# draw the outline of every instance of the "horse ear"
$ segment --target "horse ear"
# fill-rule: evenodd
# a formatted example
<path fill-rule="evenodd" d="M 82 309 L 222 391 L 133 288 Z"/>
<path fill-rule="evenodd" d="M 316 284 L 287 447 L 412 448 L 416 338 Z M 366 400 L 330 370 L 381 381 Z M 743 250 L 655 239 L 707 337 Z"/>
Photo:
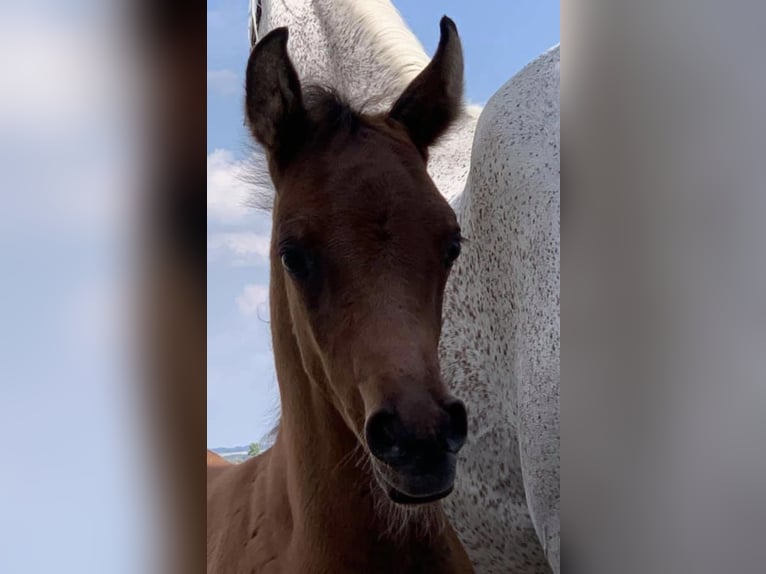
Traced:
<path fill-rule="evenodd" d="M 306 119 L 306 113 L 303 104 L 300 81 L 287 53 L 288 29 L 283 27 L 275 29 L 257 43 L 251 52 L 247 65 L 245 87 L 245 105 L 246 119 L 251 132 L 255 138 L 266 150 L 268 155 L 282 168 L 304 138 Z"/>
<path fill-rule="evenodd" d="M 406 128 L 413 142 L 425 157 L 428 148 L 440 136 L 444 133 L 460 112 L 463 92 L 463 59 L 462 48 L 455 23 L 445 15 L 440 22 L 441 35 L 437 51 L 428 66 L 413 80 L 394 104 L 388 116 L 403 124 Z"/>

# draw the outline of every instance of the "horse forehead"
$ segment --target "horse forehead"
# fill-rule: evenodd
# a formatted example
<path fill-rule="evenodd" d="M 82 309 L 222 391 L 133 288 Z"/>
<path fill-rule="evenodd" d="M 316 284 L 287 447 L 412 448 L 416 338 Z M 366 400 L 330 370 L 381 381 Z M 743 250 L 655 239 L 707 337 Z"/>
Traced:
<path fill-rule="evenodd" d="M 406 227 L 413 222 L 422 225 L 426 222 L 448 226 L 454 218 L 454 213 L 431 181 L 422 158 L 409 140 L 401 133 L 374 118 L 363 120 L 355 129 L 343 129 L 317 140 L 296 163 L 296 169 L 290 174 L 288 211 L 300 213 L 323 227 L 339 227 L 343 228 L 387 225 L 397 227 L 400 232 L 406 232 Z"/>
<path fill-rule="evenodd" d="M 370 226 L 403 232 L 414 225 L 423 227 L 426 222 L 448 224 L 452 211 L 424 173 L 415 173 L 396 164 L 374 164 L 375 159 L 366 162 L 348 164 L 345 169 L 337 169 L 319 185 L 309 187 L 315 199 L 308 205 L 335 227 Z"/>
<path fill-rule="evenodd" d="M 387 251 L 416 244 L 428 245 L 432 236 L 448 231 L 457 224 L 453 211 L 434 187 L 393 171 L 383 173 L 378 170 L 366 173 L 339 170 L 330 178 L 302 180 L 297 188 L 288 190 L 287 194 L 292 196 L 282 212 L 286 224 L 283 229 L 287 235 L 311 237 L 329 247 L 336 246 L 349 255 L 369 248 L 376 252 L 383 246 Z"/>
<path fill-rule="evenodd" d="M 320 192 L 317 187 L 309 185 L 310 197 L 295 197 L 294 209 L 288 209 L 304 223 L 305 232 L 337 237 L 360 233 L 364 236 L 369 232 L 382 236 L 420 235 L 450 224 L 450 207 L 440 205 L 411 185 L 397 185 L 385 178 L 361 178 L 352 185 L 338 186 L 326 184 Z"/>

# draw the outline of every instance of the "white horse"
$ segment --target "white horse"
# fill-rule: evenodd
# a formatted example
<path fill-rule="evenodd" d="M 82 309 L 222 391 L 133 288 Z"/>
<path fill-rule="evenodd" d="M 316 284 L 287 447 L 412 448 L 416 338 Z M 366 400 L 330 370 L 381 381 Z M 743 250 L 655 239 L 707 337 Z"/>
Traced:
<path fill-rule="evenodd" d="M 456 211 L 467 245 L 452 272 L 446 291 L 440 354 L 444 379 L 469 408 L 469 439 L 460 456 L 455 492 L 445 500 L 445 507 L 478 573 L 505 574 L 559 572 L 559 165 L 559 51 L 558 46 L 536 59 L 499 89 L 482 110 L 470 106 L 429 155 L 429 174 Z M 275 27 L 290 27 L 289 51 L 299 76 L 334 88 L 352 104 L 369 110 L 386 109 L 430 60 L 389 0 L 251 0 L 250 36 L 252 44 Z"/>

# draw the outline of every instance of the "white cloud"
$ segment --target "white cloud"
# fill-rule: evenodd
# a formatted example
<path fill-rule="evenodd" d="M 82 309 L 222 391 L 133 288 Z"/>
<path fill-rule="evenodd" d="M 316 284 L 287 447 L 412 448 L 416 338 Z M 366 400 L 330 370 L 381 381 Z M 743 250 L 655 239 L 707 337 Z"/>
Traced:
<path fill-rule="evenodd" d="M 259 234 L 252 232 L 233 232 L 231 233 L 216 233 L 209 236 L 207 245 L 209 261 L 221 257 L 229 257 L 233 266 L 248 266 L 268 261 L 270 246 L 270 235 Z"/>
<path fill-rule="evenodd" d="M 235 160 L 231 152 L 223 149 L 216 149 L 207 156 L 207 217 L 221 223 L 239 223 L 254 212 L 253 208 L 248 205 L 248 198 L 250 194 L 250 187 L 244 179 L 246 173 L 244 162 Z"/>
<path fill-rule="evenodd" d="M 267 285 L 257 284 L 251 284 L 245 286 L 241 294 L 236 298 L 236 302 L 241 312 L 245 315 L 257 314 L 262 317 L 268 315 L 268 303 L 269 289 Z"/>
<path fill-rule="evenodd" d="M 242 88 L 240 80 L 237 74 L 230 70 L 225 69 L 221 70 L 207 70 L 207 76 L 208 88 L 216 91 L 223 96 L 228 96 L 237 94 Z"/>

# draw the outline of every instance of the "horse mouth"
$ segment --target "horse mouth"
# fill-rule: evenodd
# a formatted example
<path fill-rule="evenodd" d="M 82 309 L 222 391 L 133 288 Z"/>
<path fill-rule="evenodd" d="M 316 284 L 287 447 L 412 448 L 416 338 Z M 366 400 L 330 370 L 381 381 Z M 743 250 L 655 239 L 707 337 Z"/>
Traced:
<path fill-rule="evenodd" d="M 431 503 L 443 499 L 453 491 L 454 485 L 453 480 L 436 479 L 431 487 L 427 487 L 420 479 L 413 482 L 420 483 L 416 488 L 414 483 L 407 486 L 405 493 L 405 485 L 408 481 L 399 477 L 395 478 L 388 476 L 391 470 L 382 468 L 377 464 L 373 464 L 374 474 L 379 484 L 393 503 L 412 506 Z M 395 483 L 401 485 L 396 487 Z"/>
<path fill-rule="evenodd" d="M 410 505 L 419 505 L 434 502 L 446 497 L 452 492 L 454 486 L 450 486 L 447 490 L 440 492 L 424 496 L 420 496 L 414 497 L 397 490 L 393 487 L 389 487 L 388 494 L 391 500 L 397 504 Z"/>

